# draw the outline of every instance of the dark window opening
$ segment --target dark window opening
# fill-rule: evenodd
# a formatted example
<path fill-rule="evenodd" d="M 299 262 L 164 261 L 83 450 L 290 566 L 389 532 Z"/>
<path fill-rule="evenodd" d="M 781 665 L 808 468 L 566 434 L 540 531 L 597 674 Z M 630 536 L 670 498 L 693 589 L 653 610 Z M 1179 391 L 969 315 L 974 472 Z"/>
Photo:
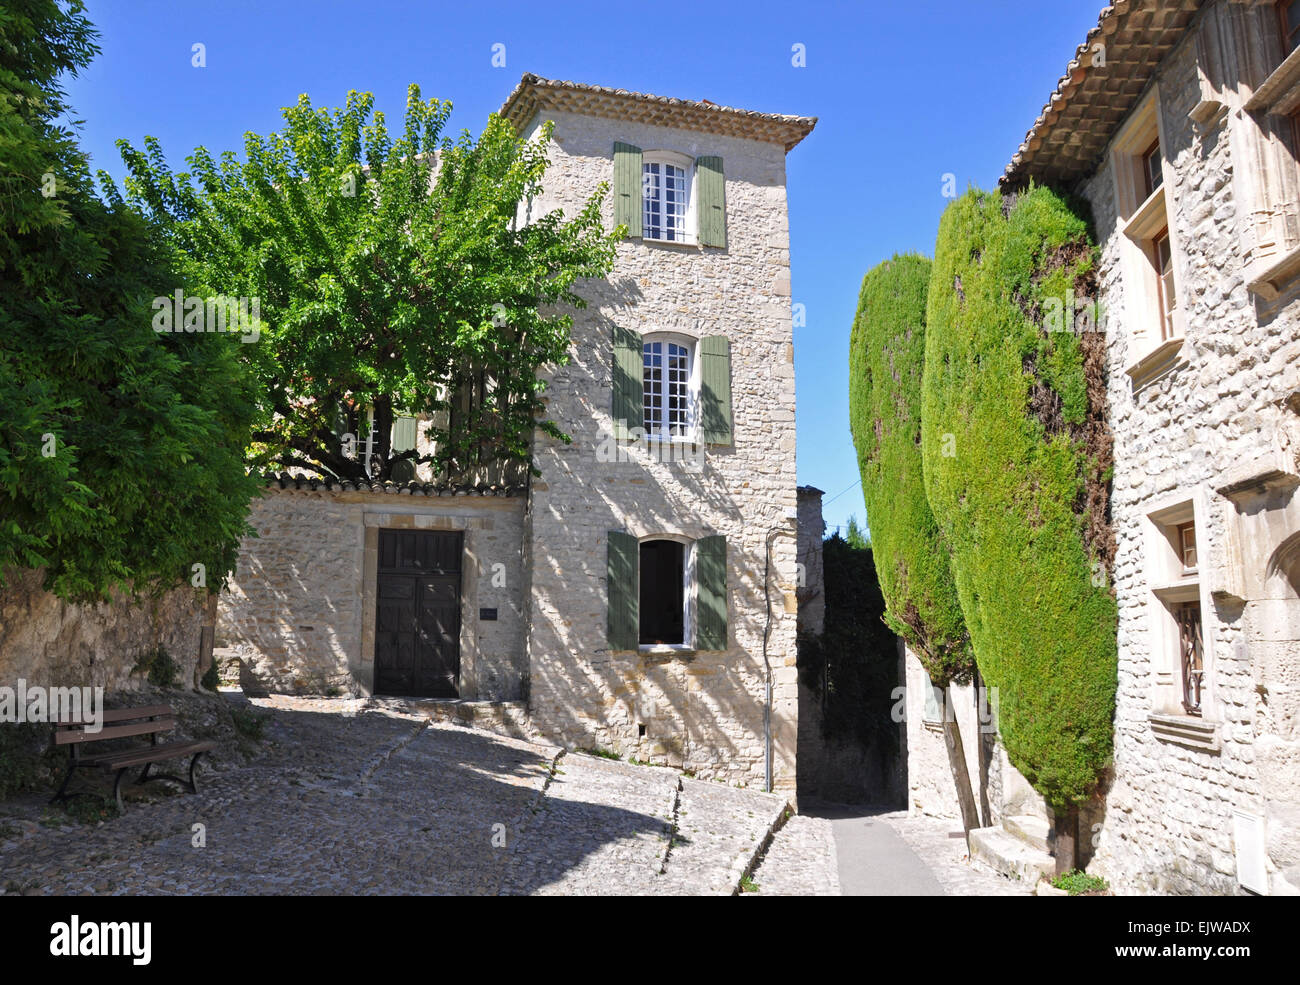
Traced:
<path fill-rule="evenodd" d="M 1144 177 L 1145 197 L 1150 197 L 1153 192 L 1163 184 L 1163 174 L 1159 144 L 1157 140 L 1142 156 L 1143 172 Z"/>
<path fill-rule="evenodd" d="M 639 643 L 644 644 L 659 644 L 680 645 L 684 644 L 684 578 L 685 546 L 677 541 L 655 540 L 641 543 L 639 554 L 640 569 L 639 574 Z"/>
<path fill-rule="evenodd" d="M 1199 602 L 1186 602 L 1176 607 L 1174 614 L 1179 633 L 1179 640 L 1183 707 L 1187 714 L 1200 716 L 1202 708 L 1202 692 L 1204 671 L 1201 614 Z"/>
<path fill-rule="evenodd" d="M 1300 0 L 1283 0 L 1278 5 L 1281 22 L 1285 52 L 1289 56 L 1300 44 Z"/>

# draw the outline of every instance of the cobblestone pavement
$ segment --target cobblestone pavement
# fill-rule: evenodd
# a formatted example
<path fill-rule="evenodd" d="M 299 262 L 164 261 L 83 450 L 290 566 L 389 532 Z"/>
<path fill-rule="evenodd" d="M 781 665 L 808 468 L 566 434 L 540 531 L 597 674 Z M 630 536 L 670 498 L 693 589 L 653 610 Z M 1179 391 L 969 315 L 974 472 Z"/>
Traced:
<path fill-rule="evenodd" d="M 947 896 L 1033 896 L 1033 887 L 1007 878 L 971 863 L 968 857 L 964 838 L 960 837 L 961 822 L 924 815 L 909 815 L 905 810 L 875 815 L 876 819 L 886 823 L 923 859 L 942 886 Z M 954 831 L 959 837 L 950 837 Z"/>
<path fill-rule="evenodd" d="M 764 858 L 752 876 L 753 890 L 745 895 L 766 896 L 816 895 L 821 896 L 841 895 L 837 865 L 836 848 L 830 821 L 816 816 L 799 815 L 792 818 L 776 833 Z"/>
<path fill-rule="evenodd" d="M 92 827 L 73 822 L 35 800 L 0 804 L 0 880 L 0 890 L 52 894 L 731 894 L 786 805 L 779 797 L 682 777 L 669 769 L 635 766 L 456 726 L 437 726 L 391 705 L 380 709 L 352 699 L 297 699 L 276 697 L 252 702 L 268 717 L 261 753 L 251 764 L 201 776 L 199 795 L 177 794 L 129 804 L 125 815 Z"/>

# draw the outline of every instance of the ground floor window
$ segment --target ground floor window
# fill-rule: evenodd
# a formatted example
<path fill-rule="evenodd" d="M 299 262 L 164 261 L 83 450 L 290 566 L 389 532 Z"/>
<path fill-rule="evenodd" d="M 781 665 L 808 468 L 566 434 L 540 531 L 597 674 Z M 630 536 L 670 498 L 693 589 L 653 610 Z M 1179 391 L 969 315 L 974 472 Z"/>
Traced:
<path fill-rule="evenodd" d="M 685 588 L 686 566 L 685 545 L 681 542 L 666 540 L 648 540 L 639 545 L 639 643 L 681 645 L 685 644 Z"/>

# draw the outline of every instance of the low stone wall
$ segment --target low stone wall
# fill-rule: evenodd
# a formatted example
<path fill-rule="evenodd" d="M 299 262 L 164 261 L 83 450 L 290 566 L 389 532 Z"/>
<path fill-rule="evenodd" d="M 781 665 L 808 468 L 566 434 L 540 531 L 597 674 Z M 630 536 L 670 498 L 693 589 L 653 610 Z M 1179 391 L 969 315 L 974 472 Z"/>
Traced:
<path fill-rule="evenodd" d="M 465 535 L 461 595 L 461 698 L 496 701 L 521 699 L 527 692 L 527 666 L 523 654 L 523 615 L 522 524 L 525 502 L 522 496 L 342 487 L 293 481 L 272 487 L 251 506 L 250 522 L 259 535 L 244 540 L 237 568 L 219 602 L 216 648 L 217 659 L 227 663 L 236 658 L 242 663 L 242 681 L 248 689 L 293 693 L 369 693 L 373 691 L 378 533 L 381 529 L 459 530 Z M 480 620 L 480 608 L 497 609 L 496 620 Z"/>
<path fill-rule="evenodd" d="M 162 646 L 178 666 L 177 686 L 194 688 L 200 671 L 198 664 L 207 609 L 207 594 L 183 586 L 159 598 L 136 602 L 118 594 L 110 603 L 76 606 L 42 590 L 43 570 L 8 570 L 0 592 L 0 686 L 14 686 L 19 678 L 31 685 L 63 687 L 102 687 L 109 691 L 138 687 L 139 676 L 131 673 L 140 657 Z"/>

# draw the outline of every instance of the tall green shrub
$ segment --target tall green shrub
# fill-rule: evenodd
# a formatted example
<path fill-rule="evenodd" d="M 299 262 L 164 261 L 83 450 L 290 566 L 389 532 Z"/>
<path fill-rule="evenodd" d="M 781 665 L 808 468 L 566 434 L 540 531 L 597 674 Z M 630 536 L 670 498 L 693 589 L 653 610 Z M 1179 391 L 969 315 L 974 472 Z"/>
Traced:
<path fill-rule="evenodd" d="M 922 447 L 927 498 L 952 553 L 957 589 L 981 673 L 997 691 L 999 729 L 1009 758 L 1060 816 L 1089 797 L 1111 758 L 1116 672 L 1116 605 L 1109 585 L 1114 545 L 1108 517 L 1111 440 L 1105 421 L 1104 351 L 1101 333 L 1061 325 L 1060 311 L 1094 296 L 1096 253 L 1086 221 L 1050 189 L 1034 187 L 1012 198 L 972 190 L 948 208 L 940 225 L 929 289 L 922 415 Z"/>
<path fill-rule="evenodd" d="M 864 276 L 850 344 L 850 419 L 877 570 L 886 606 L 885 621 L 917 655 L 936 687 L 969 682 L 975 662 L 948 559 L 948 551 L 925 494 L 920 443 L 922 374 L 924 369 L 926 296 L 931 270 L 930 259 L 910 253 L 882 262 Z"/>
<path fill-rule="evenodd" d="M 921 395 L 925 354 L 925 315 L 931 260 L 910 253 L 882 262 L 864 277 L 850 343 L 850 415 L 877 571 L 886 607 L 884 619 L 918 657 L 933 683 L 951 698 L 950 684 L 969 682 L 976 667 L 945 544 L 926 497 L 921 454 Z M 968 833 L 978 822 L 960 732 L 954 717 L 945 713 L 946 744 L 964 826 Z"/>

